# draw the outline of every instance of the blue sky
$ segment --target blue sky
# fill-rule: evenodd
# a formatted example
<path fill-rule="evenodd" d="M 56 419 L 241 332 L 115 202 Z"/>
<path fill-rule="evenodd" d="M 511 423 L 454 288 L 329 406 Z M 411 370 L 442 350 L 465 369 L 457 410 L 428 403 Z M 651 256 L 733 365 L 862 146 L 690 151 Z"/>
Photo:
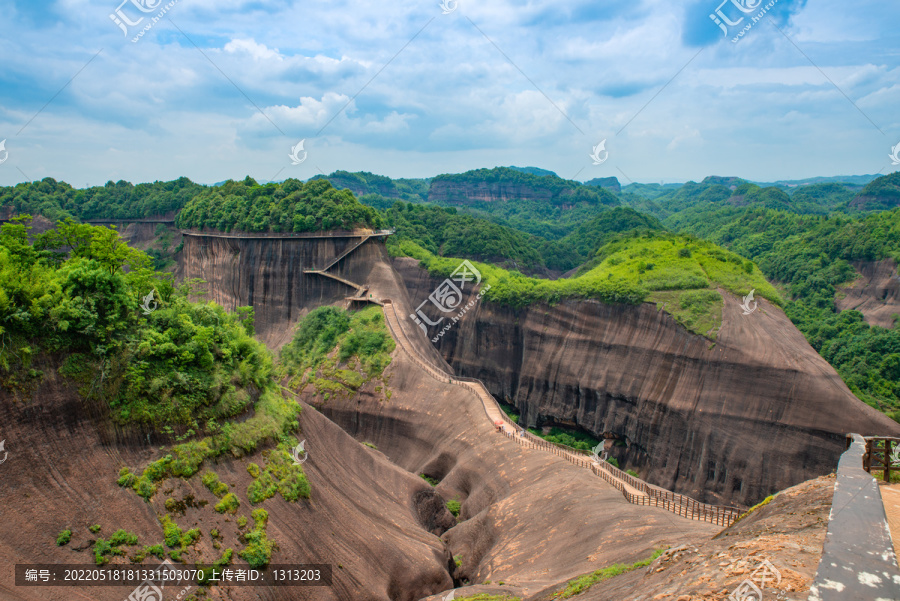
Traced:
<path fill-rule="evenodd" d="M 698 180 L 708 175 L 734 175 L 761 181 L 829 175 L 888 173 L 896 169 L 888 155 L 900 139 L 900 4 L 862 0 L 851 3 L 832 0 L 696 0 L 678 3 L 653 0 L 529 1 L 409 0 L 366 2 L 354 0 L 7 0 L 1 15 L 3 61 L 0 65 L 0 135 L 9 157 L 0 166 L 0 186 L 51 176 L 79 187 L 123 179 L 138 182 L 188 177 L 203 184 L 249 175 L 259 180 L 309 177 L 339 169 L 370 171 L 395 177 L 421 177 L 500 165 L 534 165 L 580 180 L 616 175 L 623 183 Z M 594 165 L 589 153 L 603 139 L 609 155 L 601 165 Z M 306 160 L 294 166 L 288 154 L 303 139 Z"/>

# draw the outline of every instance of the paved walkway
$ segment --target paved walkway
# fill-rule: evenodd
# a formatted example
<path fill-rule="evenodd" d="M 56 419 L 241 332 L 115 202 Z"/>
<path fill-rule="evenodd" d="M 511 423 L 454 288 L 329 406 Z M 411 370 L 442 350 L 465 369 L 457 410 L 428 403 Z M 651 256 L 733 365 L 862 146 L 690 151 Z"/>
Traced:
<path fill-rule="evenodd" d="M 900 558 L 900 484 L 892 484 L 890 485 L 880 485 L 879 487 L 890 530 L 896 557 Z"/>

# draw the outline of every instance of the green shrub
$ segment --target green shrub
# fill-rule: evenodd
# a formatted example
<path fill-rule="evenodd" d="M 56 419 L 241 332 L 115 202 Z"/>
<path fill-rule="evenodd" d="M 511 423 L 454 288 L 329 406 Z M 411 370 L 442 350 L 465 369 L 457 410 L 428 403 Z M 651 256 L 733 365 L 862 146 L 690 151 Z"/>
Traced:
<path fill-rule="evenodd" d="M 447 509 L 456 517 L 458 517 L 460 513 L 461 509 L 461 503 L 457 500 L 451 500 L 446 502 Z"/>
<path fill-rule="evenodd" d="M 128 467 L 123 467 L 119 472 L 119 477 L 117 481 L 117 484 L 122 487 L 131 487 L 135 484 L 136 476 L 132 474 Z"/>
<path fill-rule="evenodd" d="M 255 463 L 249 463 L 247 467 L 248 473 L 254 478 L 259 478 L 260 474 L 260 470 L 259 466 Z"/>
<path fill-rule="evenodd" d="M 135 553 L 130 559 L 134 563 L 140 563 L 149 555 L 155 556 L 159 559 L 164 559 L 165 555 L 165 548 L 160 544 L 153 545 L 144 547 Z"/>
<path fill-rule="evenodd" d="M 262 568 L 268 565 L 276 546 L 274 542 L 269 540 L 266 533 L 268 514 L 264 509 L 257 509 L 252 512 L 252 516 L 254 520 L 254 528 L 248 532 L 243 537 L 248 546 L 244 550 L 239 553 L 240 557 L 249 563 L 252 568 Z"/>
<path fill-rule="evenodd" d="M 110 544 L 113 546 L 119 546 L 124 545 L 133 546 L 138 544 L 138 536 L 121 529 L 119 529 L 110 537 Z"/>
<path fill-rule="evenodd" d="M 109 542 L 102 538 L 100 538 L 95 541 L 93 548 L 94 557 L 96 565 L 100 566 L 104 565 L 110 561 L 110 557 L 116 555 L 123 555 L 124 551 L 111 546 Z"/>
<path fill-rule="evenodd" d="M 617 468 L 619 467 L 619 464 L 617 459 L 613 457 L 609 457 L 606 461 L 612 465 Z"/>
<path fill-rule="evenodd" d="M 99 524 L 95 524 L 90 526 L 88 528 L 91 533 L 95 533 L 95 534 L 101 530 L 101 526 Z"/>
<path fill-rule="evenodd" d="M 265 389 L 256 404 L 254 416 L 239 423 L 226 423 L 215 436 L 174 446 L 171 453 L 151 463 L 132 486 L 136 493 L 149 501 L 158 490 L 154 483 L 169 477 L 189 477 L 196 473 L 207 458 L 227 453 L 237 457 L 254 450 L 258 444 L 266 440 L 278 440 L 299 428 L 298 416 L 301 409 L 296 402 L 286 399 L 272 387 Z M 248 471 L 253 469 L 254 464 L 249 464 Z"/>
<path fill-rule="evenodd" d="M 570 598 L 583 592 L 599 582 L 639 568 L 648 566 L 663 553 L 662 549 L 656 551 L 648 558 L 629 565 L 623 564 L 615 564 L 582 576 L 573 580 L 569 581 L 565 589 L 554 594 L 551 598 L 558 599 L 563 599 Z"/>
<path fill-rule="evenodd" d="M 167 515 L 166 515 L 159 518 L 164 530 L 164 541 L 167 547 L 172 548 L 179 544 L 182 534 L 181 528 Z"/>
<path fill-rule="evenodd" d="M 307 479 L 301 468 L 300 470 L 293 470 L 278 483 L 278 491 L 287 502 L 294 502 L 301 498 L 310 498 L 311 492 L 311 488 Z"/>
<path fill-rule="evenodd" d="M 201 479 L 202 483 L 217 497 L 221 498 L 228 493 L 228 486 L 220 481 L 218 475 L 214 472 L 208 471 L 203 474 Z"/>
<path fill-rule="evenodd" d="M 215 511 L 221 513 L 230 513 L 235 514 L 241 503 L 234 493 L 228 492 L 214 507 Z"/>
<path fill-rule="evenodd" d="M 72 532 L 70 529 L 66 529 L 61 531 L 56 540 L 57 546 L 62 546 L 70 542 Z"/>
<path fill-rule="evenodd" d="M 232 563 L 233 550 L 229 548 L 222 553 L 219 559 L 214 562 L 212 566 L 202 568 L 202 575 L 198 580 L 201 585 L 211 586 L 218 583 L 217 581 L 213 580 L 214 572 L 218 578 L 221 578 L 221 570 Z"/>
<path fill-rule="evenodd" d="M 134 482 L 133 488 L 138 495 L 149 501 L 157 491 L 156 486 L 147 477 L 142 475 Z"/>
<path fill-rule="evenodd" d="M 113 534 L 109 541 L 102 538 L 96 540 L 94 544 L 93 551 L 96 565 L 100 566 L 107 564 L 112 556 L 121 556 L 125 554 L 125 551 L 118 548 L 122 546 L 133 546 L 138 544 L 138 536 L 120 529 Z"/>
<path fill-rule="evenodd" d="M 278 485 L 273 478 L 269 471 L 264 471 L 249 485 L 247 493 L 250 504 L 257 504 L 275 495 L 278 490 Z"/>
<path fill-rule="evenodd" d="M 173 549 L 168 555 L 175 561 L 181 561 L 182 556 L 189 546 L 194 545 L 202 535 L 198 528 L 194 528 L 184 532 L 167 514 L 158 518 L 164 529 L 164 541 L 167 546 Z"/>
<path fill-rule="evenodd" d="M 152 545 L 145 548 L 147 553 L 147 554 L 155 556 L 159 559 L 163 559 L 165 555 L 165 551 L 162 544 L 155 544 L 157 545 Z"/>

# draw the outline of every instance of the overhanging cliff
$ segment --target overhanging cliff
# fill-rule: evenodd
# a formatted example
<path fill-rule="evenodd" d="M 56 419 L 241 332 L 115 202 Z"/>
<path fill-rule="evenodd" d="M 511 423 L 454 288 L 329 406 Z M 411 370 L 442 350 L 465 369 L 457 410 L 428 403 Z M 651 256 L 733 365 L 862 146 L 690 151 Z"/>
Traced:
<path fill-rule="evenodd" d="M 559 423 L 575 425 L 598 436 L 615 437 L 628 445 L 614 448 L 614 454 L 652 483 L 713 503 L 754 504 L 769 494 L 834 470 L 848 431 L 900 435 L 900 425 L 855 398 L 830 365 L 815 352 L 780 309 L 763 300 L 755 313 L 743 316 L 737 299 L 726 293 L 722 327 L 715 344 L 684 329 L 653 305 L 608 305 L 592 301 L 568 301 L 551 308 L 541 304 L 518 310 L 480 301 L 436 342 L 437 349 L 459 375 L 481 378 L 495 396 L 516 406 L 527 426 Z M 413 259 L 395 259 L 394 266 L 401 274 L 415 306 L 442 281 L 431 277 Z"/>

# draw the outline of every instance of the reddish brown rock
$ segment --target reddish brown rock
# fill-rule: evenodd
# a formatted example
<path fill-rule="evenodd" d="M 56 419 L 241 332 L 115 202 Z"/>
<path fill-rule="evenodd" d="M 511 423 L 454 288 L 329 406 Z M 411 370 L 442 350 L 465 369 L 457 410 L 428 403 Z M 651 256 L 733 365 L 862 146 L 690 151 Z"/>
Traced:
<path fill-rule="evenodd" d="M 254 306 L 256 334 L 272 348 L 279 348 L 291 339 L 293 325 L 312 308 L 332 304 L 346 305 L 346 297 L 354 295 L 356 288 L 321 275 L 304 273 L 304 269 L 320 269 L 349 246 L 360 242 L 358 237 L 275 239 L 230 237 L 213 234 L 209 235 L 185 235 L 179 269 L 184 278 L 201 278 L 208 283 L 208 294 L 205 298 L 220 304 L 228 310 L 241 306 Z M 365 284 L 374 265 L 387 261 L 384 244 L 373 237 L 328 271 L 351 282 Z"/>
<path fill-rule="evenodd" d="M 842 287 L 836 296 L 835 302 L 838 310 L 856 310 L 861 312 L 869 324 L 889 328 L 894 327 L 894 315 L 900 314 L 900 279 L 896 263 L 891 258 L 875 262 L 869 261 L 857 261 L 852 264 L 859 274 L 859 278 L 848 286 Z"/>
<path fill-rule="evenodd" d="M 464 204 L 479 201 L 493 202 L 497 201 L 520 200 L 533 201 L 533 200 L 549 202 L 554 198 L 553 192 L 546 188 L 536 188 L 523 184 L 500 182 L 469 182 L 461 184 L 439 180 L 432 182 L 429 192 L 429 201 L 441 203 L 457 203 Z M 571 195 L 572 191 L 568 189 L 563 189 L 561 196 Z"/>
<path fill-rule="evenodd" d="M 723 324 L 715 343 L 689 332 L 653 305 L 609 305 L 592 301 L 565 301 L 551 308 L 541 304 L 518 310 L 481 301 L 435 344 L 457 374 L 482 379 L 494 395 L 515 405 L 528 426 L 563 423 L 628 442 L 626 447 L 613 447 L 614 456 L 653 483 L 710 503 L 751 505 L 774 492 L 833 470 L 845 445 L 845 433 L 853 431 L 867 435 L 900 433 L 899 424 L 855 398 L 831 366 L 813 350 L 780 309 L 761 299 L 757 312 L 743 316 L 738 299 L 724 292 Z M 415 305 L 425 299 L 441 280 L 430 277 L 412 259 L 397 259 L 394 264 L 403 277 Z"/>

